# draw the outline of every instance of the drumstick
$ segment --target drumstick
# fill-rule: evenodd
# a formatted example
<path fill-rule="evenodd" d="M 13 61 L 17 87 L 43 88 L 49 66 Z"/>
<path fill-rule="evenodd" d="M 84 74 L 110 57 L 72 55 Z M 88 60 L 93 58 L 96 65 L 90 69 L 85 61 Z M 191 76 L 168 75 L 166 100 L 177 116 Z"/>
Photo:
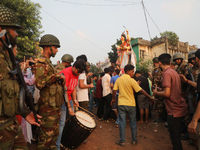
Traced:
<path fill-rule="evenodd" d="M 80 106 L 77 106 L 80 108 L 92 115 L 96 117 L 97 116 L 87 110 Z"/>
<path fill-rule="evenodd" d="M 79 116 L 77 115 L 76 114 L 77 117 L 91 124 L 92 124 L 92 123 Z"/>

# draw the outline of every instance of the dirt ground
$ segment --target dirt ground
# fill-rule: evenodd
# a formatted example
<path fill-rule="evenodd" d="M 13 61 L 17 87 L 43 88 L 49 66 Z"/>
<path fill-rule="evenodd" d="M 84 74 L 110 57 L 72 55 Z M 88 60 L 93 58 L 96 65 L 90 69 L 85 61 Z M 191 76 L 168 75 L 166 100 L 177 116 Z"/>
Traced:
<path fill-rule="evenodd" d="M 172 146 L 169 135 L 168 129 L 166 128 L 164 123 L 159 123 L 155 125 L 153 121 L 154 120 L 155 120 L 157 115 L 154 111 L 152 119 L 150 119 L 148 123 L 138 124 L 137 125 L 137 142 L 138 142 L 137 146 L 133 146 L 131 143 L 131 132 L 130 125 L 127 121 L 126 130 L 126 134 L 125 147 L 118 146 L 115 142 L 120 139 L 119 138 L 119 128 L 116 128 L 114 122 L 104 123 L 101 121 L 97 121 L 97 125 L 96 128 L 91 134 L 88 138 L 86 143 L 81 144 L 77 149 L 78 150 L 132 150 L 130 149 L 138 150 L 172 150 Z M 182 141 L 183 149 L 186 150 L 195 150 L 194 146 L 189 145 L 189 141 Z M 35 144 L 32 144 L 28 146 L 29 150 L 33 150 L 37 149 Z"/>

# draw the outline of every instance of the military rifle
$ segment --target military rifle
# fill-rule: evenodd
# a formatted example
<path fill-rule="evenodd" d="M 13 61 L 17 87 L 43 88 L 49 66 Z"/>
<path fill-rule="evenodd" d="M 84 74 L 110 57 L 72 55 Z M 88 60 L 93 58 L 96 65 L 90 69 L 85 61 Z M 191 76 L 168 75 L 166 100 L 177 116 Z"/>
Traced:
<path fill-rule="evenodd" d="M 187 64 L 188 75 L 188 79 L 194 82 L 195 82 L 194 77 L 190 69 L 189 70 L 189 65 Z"/>
<path fill-rule="evenodd" d="M 35 108 L 34 109 L 33 97 L 31 93 L 27 88 L 26 84 L 24 80 L 24 76 L 23 76 L 18 60 L 17 62 L 13 53 L 12 45 L 11 45 L 6 33 L 6 30 L 2 30 L 0 33 L 0 40 L 4 45 L 8 51 L 9 55 L 11 61 L 13 66 L 13 70 L 10 71 L 9 74 L 11 78 L 13 78 L 17 77 L 17 80 L 20 86 L 20 93 L 19 104 L 20 112 L 22 113 L 24 112 L 25 102 L 28 108 L 33 112 L 36 122 L 39 123 L 38 120 Z M 6 42 L 1 38 L 5 35 L 6 39 Z"/>

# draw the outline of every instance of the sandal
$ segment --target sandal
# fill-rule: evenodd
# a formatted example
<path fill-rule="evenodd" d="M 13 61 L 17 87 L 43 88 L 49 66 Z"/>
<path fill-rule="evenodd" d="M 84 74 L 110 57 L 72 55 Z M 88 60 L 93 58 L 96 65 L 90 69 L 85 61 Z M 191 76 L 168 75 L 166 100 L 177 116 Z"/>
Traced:
<path fill-rule="evenodd" d="M 103 120 L 104 123 L 109 123 L 109 121 L 107 120 Z"/>
<path fill-rule="evenodd" d="M 119 141 L 121 140 L 117 140 L 116 143 L 117 144 L 120 146 L 124 147 L 125 145 L 126 144 Z"/>
<path fill-rule="evenodd" d="M 137 141 L 131 143 L 135 146 L 137 145 Z"/>
<path fill-rule="evenodd" d="M 98 121 L 103 121 L 103 118 L 98 118 Z"/>

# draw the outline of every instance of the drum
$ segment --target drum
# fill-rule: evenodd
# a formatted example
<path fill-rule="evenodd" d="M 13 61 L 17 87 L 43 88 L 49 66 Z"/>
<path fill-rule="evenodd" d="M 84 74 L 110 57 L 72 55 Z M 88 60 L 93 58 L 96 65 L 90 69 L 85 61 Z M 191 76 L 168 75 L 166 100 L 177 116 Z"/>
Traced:
<path fill-rule="evenodd" d="M 76 111 L 74 116 L 70 117 L 69 119 L 66 123 L 62 133 L 61 144 L 60 146 L 62 150 L 69 149 L 75 149 L 84 142 L 93 131 L 96 127 L 96 121 L 86 112 L 81 110 L 77 110 L 79 111 Z"/>

